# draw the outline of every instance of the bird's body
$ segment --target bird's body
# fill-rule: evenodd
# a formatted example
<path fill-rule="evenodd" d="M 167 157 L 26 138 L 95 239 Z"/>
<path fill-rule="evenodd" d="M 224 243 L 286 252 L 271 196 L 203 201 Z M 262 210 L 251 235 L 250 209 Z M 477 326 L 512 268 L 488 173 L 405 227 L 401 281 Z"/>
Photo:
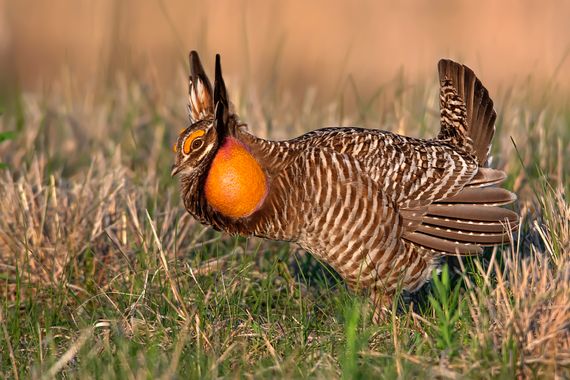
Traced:
<path fill-rule="evenodd" d="M 504 173 L 484 167 L 494 130 L 495 113 L 487 92 L 469 69 L 449 61 L 440 62 L 442 121 L 441 133 L 436 139 L 424 140 L 399 135 L 385 131 L 355 128 L 331 128 L 316 130 L 287 141 L 270 141 L 251 135 L 235 116 L 228 113 L 225 86 L 218 95 L 221 100 L 202 113 L 198 95 L 192 99 L 192 87 L 209 87 L 198 60 L 191 81 L 191 115 L 207 114 L 181 135 L 178 144 L 182 150 L 189 135 L 209 124 L 216 132 L 211 148 L 187 174 L 181 175 L 182 196 L 186 209 L 201 222 L 226 232 L 294 242 L 334 268 L 353 289 L 369 290 L 377 304 L 381 294 L 391 295 L 398 286 L 412 292 L 420 287 L 445 255 L 469 255 L 481 253 L 483 246 L 507 242 L 511 230 L 504 224 L 516 224 L 517 214 L 498 206 L 512 202 L 516 197 L 506 190 L 492 186 L 504 180 Z M 221 69 L 216 71 L 216 88 L 221 82 Z M 183 157 L 175 165 L 176 172 L 182 171 Z"/>

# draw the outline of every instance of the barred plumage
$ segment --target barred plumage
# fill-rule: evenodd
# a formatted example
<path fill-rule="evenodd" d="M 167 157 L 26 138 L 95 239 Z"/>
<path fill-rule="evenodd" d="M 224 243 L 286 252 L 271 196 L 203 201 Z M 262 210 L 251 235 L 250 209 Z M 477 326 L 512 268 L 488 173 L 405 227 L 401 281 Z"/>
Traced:
<path fill-rule="evenodd" d="M 191 124 L 179 137 L 173 174 L 181 173 L 182 195 L 186 209 L 201 222 L 232 234 L 251 235 L 294 242 L 333 267 L 353 289 L 368 290 L 379 307 L 400 286 L 409 291 L 415 291 L 426 281 L 445 255 L 469 255 L 481 253 L 482 247 L 507 242 L 518 221 L 517 214 L 500 206 L 512 203 L 517 197 L 505 189 L 493 187 L 505 178 L 505 173 L 485 166 L 494 130 L 495 112 L 487 91 L 471 70 L 447 59 L 439 62 L 441 89 L 441 131 L 436 139 L 424 140 L 407 137 L 384 131 L 355 128 L 329 128 L 317 130 L 288 141 L 270 141 L 253 136 L 230 110 L 218 55 L 216 62 L 216 79 L 213 91 L 196 53 L 191 52 L 190 101 Z M 242 201 L 253 207 L 236 207 Z M 211 192 L 223 200 L 214 202 Z M 260 185 L 248 186 L 253 179 Z"/>

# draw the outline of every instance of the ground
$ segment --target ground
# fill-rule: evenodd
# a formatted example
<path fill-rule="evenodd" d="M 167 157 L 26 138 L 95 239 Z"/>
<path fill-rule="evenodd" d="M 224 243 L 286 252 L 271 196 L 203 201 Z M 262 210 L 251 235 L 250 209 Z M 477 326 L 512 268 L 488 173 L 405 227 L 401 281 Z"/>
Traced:
<path fill-rule="evenodd" d="M 0 377 L 124 378 L 305 377 L 329 378 L 400 377 L 482 378 L 495 377 L 570 377 L 570 166 L 570 110 L 568 97 L 551 97 L 552 88 L 514 86 L 495 99 L 499 116 L 492 163 L 509 174 L 505 186 L 519 194 L 517 206 L 523 225 L 511 243 L 479 258 L 452 262 L 417 295 L 398 297 L 384 323 L 373 326 L 367 297 L 351 293 L 331 270 L 305 253 L 285 243 L 231 237 L 198 224 L 182 209 L 176 181 L 169 177 L 173 156 L 170 148 L 186 122 L 184 94 L 175 90 L 158 96 L 147 85 L 120 79 L 86 97 L 64 80 L 49 93 L 14 93 L 2 104 L 0 155 L 0 280 L 3 288 L 0 312 Z M 266 136 L 291 136 L 326 125 L 354 125 L 391 130 L 418 137 L 433 136 L 438 129 L 437 84 L 428 80 L 423 83 L 396 83 L 393 91 L 380 89 L 369 99 L 358 98 L 352 111 L 345 109 L 342 100 L 352 94 L 339 94 L 339 102 L 318 105 L 309 93 L 284 104 L 285 95 L 259 96 L 231 91 L 241 116 L 255 133 Z"/>

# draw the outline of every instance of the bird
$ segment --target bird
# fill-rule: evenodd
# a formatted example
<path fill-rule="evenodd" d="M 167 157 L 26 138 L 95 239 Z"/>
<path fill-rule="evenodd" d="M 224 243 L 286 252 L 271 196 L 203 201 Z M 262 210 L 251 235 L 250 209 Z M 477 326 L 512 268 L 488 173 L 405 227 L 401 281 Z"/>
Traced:
<path fill-rule="evenodd" d="M 480 256 L 486 247 L 509 243 L 519 220 L 517 212 L 501 206 L 512 204 L 517 198 L 514 193 L 499 186 L 506 178 L 505 172 L 489 166 L 489 156 L 497 116 L 488 91 L 470 68 L 448 59 L 439 60 L 440 131 L 435 138 L 419 139 L 381 130 L 350 127 L 332 127 L 314 130 L 289 140 L 273 141 L 255 136 L 233 111 L 223 77 L 220 54 L 216 54 L 214 88 L 207 77 L 197 51 L 190 51 L 189 101 L 189 124 L 180 134 L 174 147 L 175 161 L 170 174 L 179 177 L 182 201 L 187 212 L 201 223 L 233 235 L 252 236 L 294 243 L 334 269 L 353 292 L 369 294 L 374 310 L 374 320 L 379 321 L 391 308 L 395 294 L 401 290 L 413 293 L 429 281 L 448 256 Z"/>

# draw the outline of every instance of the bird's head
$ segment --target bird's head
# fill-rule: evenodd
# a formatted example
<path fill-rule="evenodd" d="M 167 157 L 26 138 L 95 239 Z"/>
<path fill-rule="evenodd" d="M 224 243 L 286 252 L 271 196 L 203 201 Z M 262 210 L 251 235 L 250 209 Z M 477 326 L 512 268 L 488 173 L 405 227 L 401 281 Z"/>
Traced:
<path fill-rule="evenodd" d="M 190 63 L 191 73 L 189 79 L 189 105 L 190 125 L 181 132 L 173 148 L 176 155 L 174 164 L 171 171 L 172 176 L 178 175 L 182 177 L 191 178 L 197 177 L 205 171 L 228 132 L 229 116 L 229 104 L 226 90 L 221 71 L 220 56 L 216 56 L 215 86 L 213 91 L 209 80 L 202 66 L 197 52 L 193 51 L 190 54 Z"/>

